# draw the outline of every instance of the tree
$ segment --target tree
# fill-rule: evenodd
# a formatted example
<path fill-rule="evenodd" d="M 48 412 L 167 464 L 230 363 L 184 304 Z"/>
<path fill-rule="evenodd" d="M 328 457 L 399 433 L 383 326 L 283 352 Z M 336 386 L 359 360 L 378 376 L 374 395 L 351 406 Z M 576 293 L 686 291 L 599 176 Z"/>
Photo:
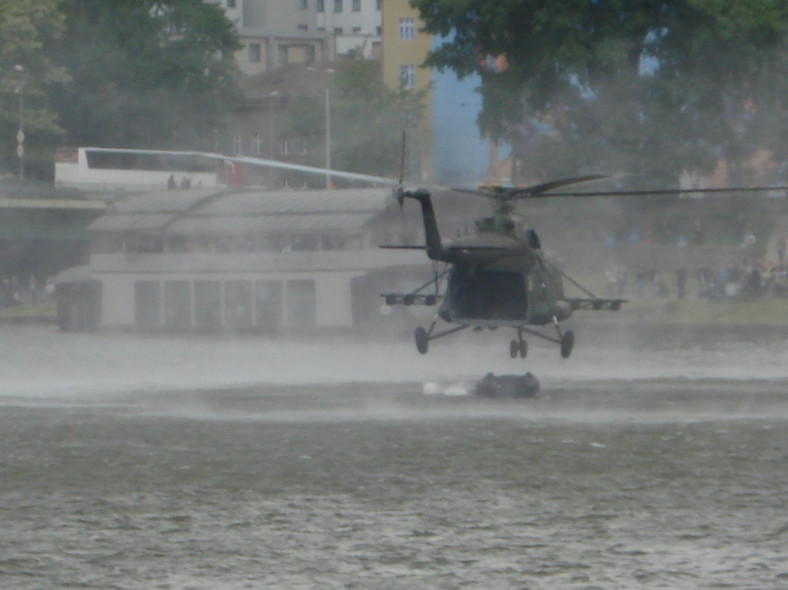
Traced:
<path fill-rule="evenodd" d="M 67 73 L 63 68 L 53 65 L 46 52 L 47 45 L 60 36 L 63 30 L 63 16 L 57 9 L 58 0 L 0 0 L 0 139 L 0 173 L 5 174 L 17 173 L 19 161 L 16 153 L 17 143 L 16 137 L 24 116 L 24 140 L 26 176 L 41 176 L 52 167 L 52 155 L 48 148 L 61 131 L 49 98 L 51 90 L 68 79 Z"/>
<path fill-rule="evenodd" d="M 212 148 L 214 136 L 223 124 L 222 118 L 234 94 L 238 75 L 233 54 L 241 47 L 232 24 L 218 5 L 197 0 L 66 0 L 63 4 L 65 12 L 66 33 L 55 49 L 54 59 L 71 73 L 73 81 L 62 89 L 57 108 L 65 132 L 63 142 L 67 144 L 146 148 Z"/>
<path fill-rule="evenodd" d="M 782 132 L 788 79 L 784 54 L 788 3 L 757 0 L 575 0 L 559 3 L 548 0 L 462 0 L 413 0 L 430 32 L 448 37 L 427 59 L 433 67 L 454 69 L 461 76 L 474 72 L 481 73 L 484 108 L 478 121 L 483 135 L 518 143 L 518 131 L 527 119 L 547 121 L 555 132 L 545 140 L 541 153 L 530 160 L 529 175 L 555 174 L 555 167 L 597 169 L 629 171 L 674 183 L 680 171 L 688 168 L 707 173 L 724 159 L 740 179 L 756 173 L 748 163 L 756 147 L 764 147 L 776 154 L 785 154 L 786 138 Z M 506 71 L 492 71 L 483 65 L 487 55 L 506 57 Z"/>
<path fill-rule="evenodd" d="M 362 60 L 339 63 L 329 85 L 331 140 L 331 158 L 332 168 L 395 178 L 400 174 L 402 130 L 414 129 L 423 114 L 426 93 L 406 89 L 392 90 L 383 83 L 379 64 Z M 309 148 L 308 163 L 317 166 L 324 166 L 326 150 L 325 92 L 295 98 L 288 105 L 282 137 L 304 142 Z M 418 171 L 408 170 L 409 175 L 416 175 Z M 408 150 L 416 149 L 413 144 Z"/>

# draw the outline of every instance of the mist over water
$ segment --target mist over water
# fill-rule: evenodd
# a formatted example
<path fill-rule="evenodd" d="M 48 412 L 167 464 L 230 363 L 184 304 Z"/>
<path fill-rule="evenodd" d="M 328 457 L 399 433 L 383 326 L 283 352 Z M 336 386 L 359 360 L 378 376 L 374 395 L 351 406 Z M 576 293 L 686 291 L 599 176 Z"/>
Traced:
<path fill-rule="evenodd" d="M 591 324 L 577 326 L 578 344 L 570 360 L 561 360 L 555 347 L 532 341 L 527 361 L 509 359 L 507 331 L 462 335 L 434 343 L 427 357 L 418 354 L 409 338 L 330 336 L 278 339 L 58 333 L 47 327 L 4 327 L 0 365 L 0 576 L 3 588 L 241 589 L 254 588 L 500 588 L 509 589 L 668 588 L 785 588 L 788 580 L 785 467 L 788 456 L 788 347 L 781 331 L 686 330 Z M 530 369 L 542 382 L 542 398 L 535 400 L 484 400 L 468 394 L 484 372 L 520 373 Z"/>
<path fill-rule="evenodd" d="M 509 358 L 507 330 L 464 334 L 432 342 L 428 355 L 417 354 L 411 338 L 378 332 L 371 337 L 355 337 L 349 334 L 283 338 L 144 335 L 129 333 L 61 334 L 48 327 L 18 327 L 6 329 L 0 366 L 0 405 L 40 407 L 56 406 L 115 407 L 126 413 L 198 419 L 297 423 L 301 421 L 384 421 L 470 418 L 479 417 L 594 423 L 615 421 L 636 422 L 761 417 L 788 419 L 788 345 L 780 330 L 691 329 L 624 324 L 579 325 L 576 349 L 570 359 L 561 359 L 556 346 L 531 338 L 529 356 L 526 360 Z M 530 370 L 542 383 L 539 402 L 510 404 L 474 398 L 475 383 L 488 372 L 499 374 L 523 374 Z"/>
<path fill-rule="evenodd" d="M 346 335 L 283 338 L 145 335 L 120 333 L 77 334 L 59 333 L 48 327 L 3 327 L 0 360 L 0 397 L 41 398 L 107 394 L 143 391 L 197 390 L 260 385 L 321 385 L 345 383 L 411 383 L 477 380 L 489 371 L 499 374 L 532 372 L 545 383 L 663 379 L 713 379 L 727 381 L 788 380 L 788 335 L 779 330 L 739 329 L 646 328 L 630 324 L 588 325 L 576 329 L 577 343 L 571 359 L 560 359 L 556 346 L 531 338 L 529 357 L 524 360 L 508 358 L 508 341 L 511 335 L 505 330 L 476 334 L 468 332 L 432 342 L 428 355 L 418 355 L 410 337 L 397 338 L 383 332 L 369 338 Z"/>

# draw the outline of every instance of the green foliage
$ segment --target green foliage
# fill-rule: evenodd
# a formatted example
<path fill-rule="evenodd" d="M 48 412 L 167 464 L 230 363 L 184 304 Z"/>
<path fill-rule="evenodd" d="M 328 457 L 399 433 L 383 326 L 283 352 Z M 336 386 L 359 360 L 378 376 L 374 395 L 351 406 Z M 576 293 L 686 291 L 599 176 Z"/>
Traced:
<path fill-rule="evenodd" d="M 66 33 L 55 49 L 58 62 L 72 73 L 73 82 L 64 88 L 57 106 L 59 115 L 66 132 L 63 142 L 70 145 L 109 145 L 123 147 L 207 148 L 212 145 L 211 139 L 222 123 L 221 117 L 233 94 L 237 74 L 233 54 L 240 46 L 232 25 L 219 6 L 199 0 L 70 0 L 64 3 L 66 15 Z"/>
<path fill-rule="evenodd" d="M 414 129 L 423 115 L 425 92 L 403 90 L 393 91 L 382 82 L 379 63 L 356 60 L 338 64 L 329 88 L 331 139 L 331 168 L 348 171 L 357 171 L 382 176 L 397 177 L 400 172 L 402 130 Z M 293 99 L 288 106 L 282 138 L 303 140 L 309 147 L 309 163 L 318 166 L 325 165 L 325 133 L 326 129 L 325 104 L 325 91 L 312 95 Z M 417 149 L 411 144 L 409 150 Z"/>
<path fill-rule="evenodd" d="M 55 87 L 68 79 L 68 74 L 64 69 L 53 65 L 46 50 L 47 45 L 62 34 L 63 18 L 58 9 L 58 0 L 0 0 L 0 139 L 0 174 L 15 173 L 18 165 L 16 136 L 20 125 L 21 101 L 24 105 L 25 159 L 27 169 L 35 175 L 46 167 L 51 168 L 51 151 L 47 149 L 61 131 L 49 98 Z"/>
<path fill-rule="evenodd" d="M 518 143 L 523 121 L 533 118 L 549 122 L 556 133 L 545 141 L 548 156 L 528 158 L 523 172 L 532 177 L 562 175 L 577 168 L 627 171 L 673 184 L 683 168 L 709 172 L 722 157 L 729 163 L 736 180 L 752 180 L 756 171 L 746 165 L 758 146 L 772 150 L 778 157 L 773 174 L 783 165 L 787 146 L 785 97 L 788 93 L 788 62 L 785 57 L 788 5 L 785 1 L 747 0 L 569 0 L 561 3 L 550 0 L 413 0 L 430 32 L 448 38 L 427 60 L 434 67 L 452 69 L 462 76 L 475 72 L 481 73 L 484 109 L 478 121 L 483 135 Z M 508 70 L 494 73 L 481 66 L 486 55 L 506 55 Z"/>

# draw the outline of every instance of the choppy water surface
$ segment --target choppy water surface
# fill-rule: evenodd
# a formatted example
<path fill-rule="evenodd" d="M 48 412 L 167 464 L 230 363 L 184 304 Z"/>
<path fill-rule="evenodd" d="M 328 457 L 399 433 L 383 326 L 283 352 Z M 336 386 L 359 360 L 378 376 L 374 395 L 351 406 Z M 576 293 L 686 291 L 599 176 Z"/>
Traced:
<path fill-rule="evenodd" d="M 281 341 L 60 334 L 40 328 L 3 328 L 0 367 L 0 583 L 3 588 L 589 588 L 788 588 L 788 345 L 782 334 L 611 334 L 588 337 L 568 362 L 559 360 L 556 350 L 534 346 L 528 362 L 508 360 L 503 337 L 459 340 L 419 357 L 408 342 L 354 342 L 351 338 Z M 527 401 L 485 401 L 463 394 L 483 372 L 518 372 L 528 368 L 542 380 L 543 399 Z"/>

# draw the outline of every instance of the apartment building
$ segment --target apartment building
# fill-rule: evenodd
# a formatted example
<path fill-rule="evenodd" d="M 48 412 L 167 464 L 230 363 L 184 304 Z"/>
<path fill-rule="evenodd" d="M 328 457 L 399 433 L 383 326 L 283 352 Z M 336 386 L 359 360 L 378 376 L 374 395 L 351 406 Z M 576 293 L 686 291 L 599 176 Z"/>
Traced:
<path fill-rule="evenodd" d="M 317 14 L 317 28 L 334 37 L 334 48 L 337 57 L 362 55 L 364 59 L 380 59 L 382 52 L 382 8 L 383 0 L 306 0 L 314 3 Z"/>
<path fill-rule="evenodd" d="M 381 52 L 381 0 L 206 0 L 220 4 L 237 27 L 240 38 L 244 46 L 237 56 L 237 62 L 244 75 L 252 76 L 286 64 L 334 61 L 338 58 L 360 55 L 367 59 L 379 59 Z"/>
<path fill-rule="evenodd" d="M 382 23 L 383 51 L 382 62 L 384 83 L 393 88 L 403 88 L 415 91 L 431 89 L 433 70 L 422 66 L 432 46 L 433 41 L 432 36 L 422 31 L 423 25 L 420 20 L 418 11 L 410 6 L 409 0 L 382 0 Z M 418 128 L 409 130 L 409 155 L 418 159 L 420 164 L 408 166 L 422 171 L 423 180 L 430 180 L 433 174 L 432 167 L 432 114 L 435 107 L 430 96 L 427 101 L 423 122 Z"/>

